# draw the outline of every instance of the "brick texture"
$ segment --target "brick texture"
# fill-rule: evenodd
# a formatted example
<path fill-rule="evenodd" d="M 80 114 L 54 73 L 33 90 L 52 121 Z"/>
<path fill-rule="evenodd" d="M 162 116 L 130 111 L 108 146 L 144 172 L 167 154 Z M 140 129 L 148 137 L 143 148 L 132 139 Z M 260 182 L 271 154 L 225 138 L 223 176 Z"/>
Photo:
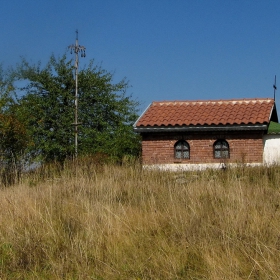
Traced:
<path fill-rule="evenodd" d="M 241 162 L 246 163 L 262 163 L 263 159 L 263 139 L 262 141 L 263 132 L 236 132 L 221 133 L 208 132 L 186 133 L 179 134 L 177 133 L 166 133 L 142 134 L 142 156 L 143 164 L 160 164 L 183 163 L 219 163 L 225 161 L 224 159 L 215 159 L 213 153 L 213 145 L 216 140 L 220 139 L 224 139 L 228 142 L 230 150 L 230 158 L 226 160 L 226 162 L 233 163 Z M 175 159 L 174 154 L 174 146 L 177 141 L 182 139 L 187 141 L 190 147 L 190 159 Z"/>

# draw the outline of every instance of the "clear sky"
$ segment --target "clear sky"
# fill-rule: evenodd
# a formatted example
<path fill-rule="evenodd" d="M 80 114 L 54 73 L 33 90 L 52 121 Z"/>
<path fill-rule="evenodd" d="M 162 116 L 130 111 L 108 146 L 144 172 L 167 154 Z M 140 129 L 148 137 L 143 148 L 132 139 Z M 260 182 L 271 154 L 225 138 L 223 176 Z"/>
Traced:
<path fill-rule="evenodd" d="M 132 86 L 128 91 L 141 103 L 140 112 L 153 101 L 166 100 L 193 100 L 273 97 L 274 75 L 279 79 L 279 89 L 276 97 L 278 110 L 280 110 L 280 0 L 274 0 L 75 0 L 1 0 L 0 15 L 1 54 L 0 61 L 4 66 L 14 66 L 22 56 L 31 61 L 36 62 L 41 60 L 44 65 L 52 53 L 61 57 L 67 50 L 67 46 L 75 43 L 75 30 L 79 29 L 79 44 L 86 47 L 86 58 L 79 59 L 81 67 L 92 59 L 110 72 L 114 72 L 116 82 L 126 76 Z"/>

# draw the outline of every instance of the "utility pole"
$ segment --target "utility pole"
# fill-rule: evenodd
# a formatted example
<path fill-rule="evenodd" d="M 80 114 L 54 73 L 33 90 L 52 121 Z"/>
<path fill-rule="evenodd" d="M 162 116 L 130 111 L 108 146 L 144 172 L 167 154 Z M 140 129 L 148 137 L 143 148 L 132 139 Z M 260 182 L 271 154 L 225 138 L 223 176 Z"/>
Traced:
<path fill-rule="evenodd" d="M 78 73 L 79 59 L 79 55 L 77 54 L 81 53 L 81 57 L 85 57 L 86 56 L 85 51 L 86 48 L 85 47 L 78 44 L 78 30 L 76 30 L 76 40 L 75 44 L 68 46 L 68 49 L 70 49 L 72 54 L 74 50 L 75 56 L 75 119 L 73 124 L 74 128 L 75 138 L 75 156 L 77 159 L 78 153 L 78 125 L 80 125 L 80 123 L 78 123 Z"/>

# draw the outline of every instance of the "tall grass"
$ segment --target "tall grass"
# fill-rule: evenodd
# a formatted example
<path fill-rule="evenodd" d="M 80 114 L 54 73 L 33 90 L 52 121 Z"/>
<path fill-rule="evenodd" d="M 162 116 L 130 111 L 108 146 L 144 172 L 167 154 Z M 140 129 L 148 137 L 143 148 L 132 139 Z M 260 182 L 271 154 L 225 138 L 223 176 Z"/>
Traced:
<path fill-rule="evenodd" d="M 98 165 L 93 160 L 86 159 L 77 164 L 69 162 L 62 166 L 44 166 L 24 176 L 18 185 L 0 190 L 1 213 L 0 218 L 0 279 L 174 279 L 280 279 L 280 166 L 247 168 L 242 166 L 224 171 L 214 171 L 175 173 L 142 170 L 138 163 L 124 166 Z"/>

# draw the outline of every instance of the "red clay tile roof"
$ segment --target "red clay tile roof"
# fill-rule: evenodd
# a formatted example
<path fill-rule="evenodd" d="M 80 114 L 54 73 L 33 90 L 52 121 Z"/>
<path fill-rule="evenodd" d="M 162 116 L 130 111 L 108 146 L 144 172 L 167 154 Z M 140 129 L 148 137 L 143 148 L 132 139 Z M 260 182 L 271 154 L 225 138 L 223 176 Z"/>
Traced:
<path fill-rule="evenodd" d="M 136 127 L 159 126 L 182 126 L 217 125 L 265 124 L 269 123 L 274 105 L 274 100 L 270 98 L 262 98 L 258 99 L 247 99 L 225 100 L 189 101 L 171 101 L 153 102 L 146 110 L 138 120 L 135 125 Z"/>

